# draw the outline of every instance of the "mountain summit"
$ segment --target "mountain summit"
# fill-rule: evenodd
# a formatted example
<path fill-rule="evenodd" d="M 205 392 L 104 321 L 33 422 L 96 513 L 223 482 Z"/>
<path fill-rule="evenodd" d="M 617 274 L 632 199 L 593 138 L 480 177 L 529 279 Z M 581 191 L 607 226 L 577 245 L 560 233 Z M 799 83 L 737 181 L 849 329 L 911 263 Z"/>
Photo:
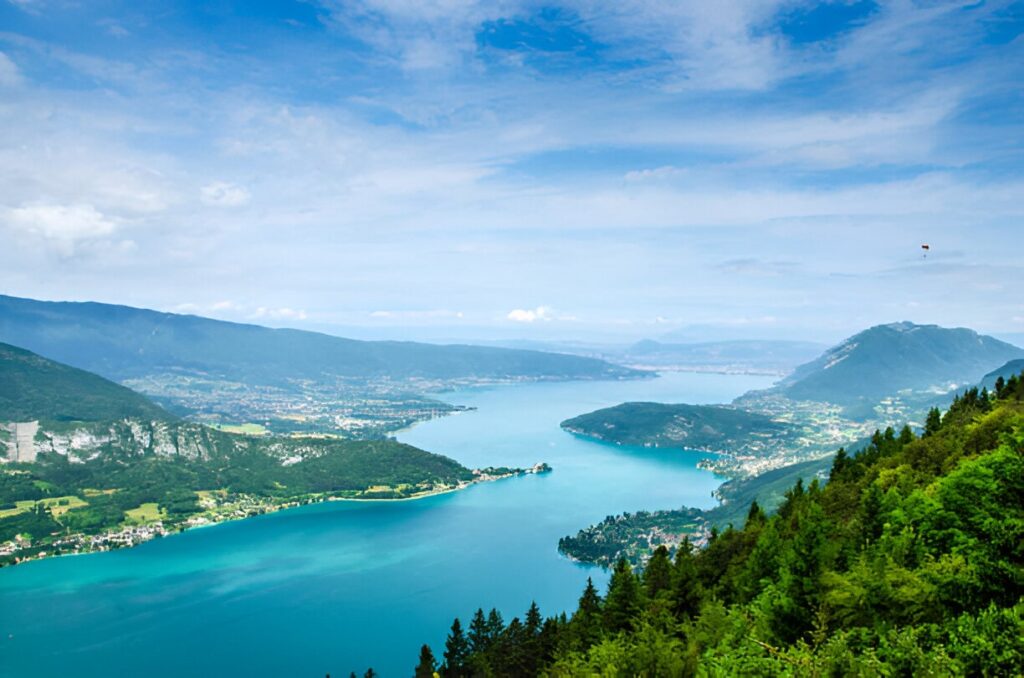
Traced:
<path fill-rule="evenodd" d="M 935 325 L 919 325 L 909 322 L 898 322 L 869 328 L 845 340 L 816 359 L 800 366 L 776 387 L 792 400 L 826 401 L 846 406 L 871 403 L 905 391 L 945 393 L 960 385 L 977 383 L 984 375 L 1010 360 L 1024 356 L 1024 349 L 965 328 L 945 328 Z"/>

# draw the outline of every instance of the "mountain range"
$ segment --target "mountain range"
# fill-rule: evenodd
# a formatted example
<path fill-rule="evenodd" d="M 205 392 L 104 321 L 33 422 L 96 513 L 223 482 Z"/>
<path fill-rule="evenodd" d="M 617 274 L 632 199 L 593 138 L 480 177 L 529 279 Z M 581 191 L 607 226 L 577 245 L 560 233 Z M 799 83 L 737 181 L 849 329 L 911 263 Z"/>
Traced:
<path fill-rule="evenodd" d="M 330 381 L 334 379 L 393 380 L 621 379 L 645 376 L 642 372 L 592 358 L 535 351 L 461 345 L 440 345 L 391 341 L 360 341 L 294 329 L 277 329 L 101 303 L 47 302 L 0 295 L 0 340 L 34 351 L 46 357 L 119 381 L 159 373 L 188 373 L 241 382 L 283 386 L 302 380 Z"/>

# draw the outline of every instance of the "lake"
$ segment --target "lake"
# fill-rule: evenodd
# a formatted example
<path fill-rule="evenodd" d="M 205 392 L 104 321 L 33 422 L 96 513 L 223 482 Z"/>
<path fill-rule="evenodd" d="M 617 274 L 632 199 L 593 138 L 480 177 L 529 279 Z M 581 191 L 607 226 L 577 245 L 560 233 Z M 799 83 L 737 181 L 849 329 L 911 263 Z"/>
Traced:
<path fill-rule="evenodd" d="M 622 447 L 584 440 L 560 430 L 559 421 L 602 407 L 635 400 L 702 403 L 727 402 L 748 389 L 768 387 L 772 378 L 735 375 L 669 373 L 653 380 L 524 384 L 444 393 L 442 399 L 478 409 L 421 424 L 398 435 L 401 441 L 449 456 L 470 467 L 551 464 L 554 472 L 477 485 L 461 492 L 404 502 L 334 502 L 308 506 L 187 532 L 127 550 L 45 560 L 0 570 L 0 676 L 280 676 L 341 677 L 373 666 L 382 676 L 411 676 L 422 642 L 429 642 L 440 659 L 445 635 L 455 615 L 467 622 L 477 607 L 497 607 L 508 621 L 536 600 L 545 616 L 572 609 L 589 575 L 603 589 L 608 577 L 602 570 L 574 564 L 557 553 L 557 539 L 612 514 L 635 510 L 713 505 L 711 492 L 723 479 L 696 468 L 699 453 Z"/>

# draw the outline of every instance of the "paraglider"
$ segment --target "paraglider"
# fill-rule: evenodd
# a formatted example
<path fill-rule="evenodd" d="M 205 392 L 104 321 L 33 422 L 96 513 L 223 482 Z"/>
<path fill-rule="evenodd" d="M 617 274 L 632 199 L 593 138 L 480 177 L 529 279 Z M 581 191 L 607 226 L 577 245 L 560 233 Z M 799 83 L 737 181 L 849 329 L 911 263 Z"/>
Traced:
<path fill-rule="evenodd" d="M 927 259 L 927 255 L 930 250 L 930 245 L 928 244 L 923 244 L 922 243 L 921 248 L 923 251 L 923 258 Z"/>

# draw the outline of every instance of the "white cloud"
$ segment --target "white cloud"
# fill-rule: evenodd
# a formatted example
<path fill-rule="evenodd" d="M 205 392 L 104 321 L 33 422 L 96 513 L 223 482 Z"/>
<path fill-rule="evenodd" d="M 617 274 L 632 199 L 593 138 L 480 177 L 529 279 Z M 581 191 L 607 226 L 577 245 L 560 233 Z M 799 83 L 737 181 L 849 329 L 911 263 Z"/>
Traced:
<path fill-rule="evenodd" d="M 0 86 L 12 87 L 21 84 L 22 78 L 19 70 L 16 64 L 4 53 L 0 51 Z"/>
<path fill-rule="evenodd" d="M 9 208 L 4 211 L 3 221 L 16 232 L 41 238 L 55 244 L 62 254 L 69 255 L 73 253 L 76 243 L 80 241 L 101 238 L 112 235 L 117 229 L 116 223 L 89 204 L 60 205 L 56 204 L 34 204 L 15 208 Z"/>
<path fill-rule="evenodd" d="M 237 207 L 247 204 L 251 198 L 251 194 L 245 187 L 225 181 L 216 181 L 201 187 L 201 199 L 204 204 L 219 207 Z"/>
<path fill-rule="evenodd" d="M 294 309 L 287 307 L 275 308 L 259 307 L 248 317 L 251 319 L 292 320 L 307 320 L 307 315 L 306 311 L 299 309 Z"/>
<path fill-rule="evenodd" d="M 509 320 L 521 323 L 533 323 L 539 321 L 549 321 L 553 319 L 553 310 L 549 307 L 543 306 L 539 306 L 534 309 L 515 309 L 509 312 L 506 317 Z"/>

